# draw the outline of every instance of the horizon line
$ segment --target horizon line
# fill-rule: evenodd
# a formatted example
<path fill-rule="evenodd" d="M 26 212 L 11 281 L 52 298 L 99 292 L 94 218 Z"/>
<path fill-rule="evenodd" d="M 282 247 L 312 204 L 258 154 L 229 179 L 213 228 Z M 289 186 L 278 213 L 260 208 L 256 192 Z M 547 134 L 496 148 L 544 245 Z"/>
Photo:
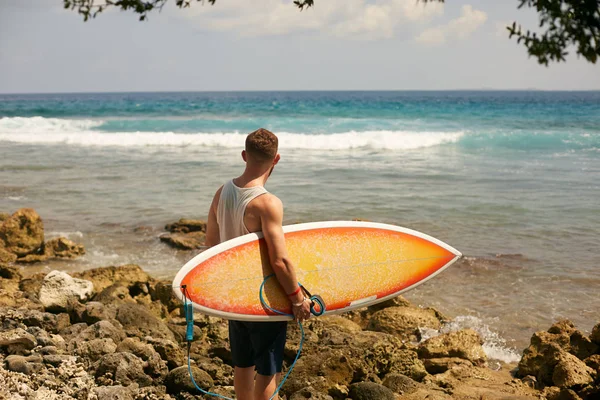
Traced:
<path fill-rule="evenodd" d="M 44 92 L 0 92 L 0 95 L 33 95 L 70 94 L 139 94 L 162 93 L 248 93 L 299 92 L 401 92 L 595 92 L 600 91 L 600 88 L 594 89 L 549 89 L 527 88 L 500 89 L 494 88 L 458 88 L 456 89 L 321 89 L 317 90 L 301 89 L 254 90 L 247 90 L 243 89 L 237 90 L 161 90 L 151 91 L 153 90 L 143 91 L 84 91 Z"/>

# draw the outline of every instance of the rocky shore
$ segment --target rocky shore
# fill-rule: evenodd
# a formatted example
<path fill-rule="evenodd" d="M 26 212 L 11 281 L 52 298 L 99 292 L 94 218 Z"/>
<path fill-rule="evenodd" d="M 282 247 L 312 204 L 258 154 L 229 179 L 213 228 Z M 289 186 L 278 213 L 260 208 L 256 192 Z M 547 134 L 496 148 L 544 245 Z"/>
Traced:
<path fill-rule="evenodd" d="M 0 399 L 206 399 L 193 386 L 189 377 L 185 322 L 180 304 L 171 293 L 171 281 L 156 280 L 137 265 L 107 266 L 70 274 L 60 271 L 30 275 L 24 273 L 28 265 L 18 263 L 30 254 L 45 255 L 47 244 L 36 239 L 35 245 L 24 246 L 30 230 L 21 214 L 2 218 L 0 229 L 0 254 L 10 254 L 0 260 Z M 431 399 L 593 399 L 600 398 L 600 323 L 588 337 L 567 321 L 559 321 L 548 330 L 535 333 L 519 364 L 503 364 L 498 368 L 491 368 L 478 334 L 470 329 L 448 332 L 425 338 L 422 332 L 441 331 L 451 320 L 433 308 L 418 307 L 399 297 L 393 300 L 344 315 L 309 319 L 304 325 L 305 340 L 301 356 L 281 392 L 281 396 L 291 400 L 308 399 Z M 233 396 L 233 372 L 225 320 L 196 314 L 190 354 L 194 378 L 200 387 L 227 396 Z M 203 231 L 200 224 L 182 221 L 171 226 L 171 234 L 191 246 L 199 246 L 185 239 L 200 240 Z M 291 323 L 286 350 L 286 367 L 294 360 L 300 341 L 300 330 Z M 13 248 L 29 248 L 16 255 Z"/>

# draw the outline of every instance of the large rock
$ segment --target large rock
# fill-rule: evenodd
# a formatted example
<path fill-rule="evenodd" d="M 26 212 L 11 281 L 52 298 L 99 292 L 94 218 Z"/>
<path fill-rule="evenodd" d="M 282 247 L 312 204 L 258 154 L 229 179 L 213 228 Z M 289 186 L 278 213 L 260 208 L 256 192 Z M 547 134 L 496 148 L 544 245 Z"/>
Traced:
<path fill-rule="evenodd" d="M 46 309 L 54 311 L 59 310 L 65 310 L 70 299 L 75 298 L 82 300 L 86 300 L 93 293 L 93 284 L 89 281 L 81 279 L 73 278 L 68 274 L 64 272 L 55 270 L 46 275 L 42 284 L 39 294 L 39 299 Z"/>
<path fill-rule="evenodd" d="M 186 356 L 182 347 L 173 341 L 165 339 L 145 338 L 148 343 L 152 345 L 156 352 L 160 355 L 162 359 L 166 361 L 169 369 L 173 369 L 186 364 Z"/>
<path fill-rule="evenodd" d="M 383 381 L 382 384 L 387 387 L 395 393 L 402 395 L 403 394 L 408 394 L 413 393 L 417 391 L 419 387 L 419 383 L 408 377 L 402 374 L 396 373 L 391 373 L 386 376 Z"/>
<path fill-rule="evenodd" d="M 181 366 L 170 371 L 166 378 L 165 382 L 168 393 L 178 394 L 183 391 L 195 394 L 200 394 L 193 383 L 190 377 L 188 366 Z M 195 383 L 203 390 L 210 391 L 214 384 L 210 376 L 204 371 L 203 371 L 193 366 L 191 368 Z"/>
<path fill-rule="evenodd" d="M 160 240 L 166 243 L 175 248 L 186 250 L 200 249 L 205 246 L 205 232 L 192 232 L 190 233 L 176 233 L 164 234 L 160 236 Z"/>
<path fill-rule="evenodd" d="M 6 367 L 9 371 L 19 372 L 28 375 L 38 372 L 45 367 L 42 363 L 42 358 L 38 355 L 31 355 L 26 357 L 19 355 L 10 355 L 4 360 Z"/>
<path fill-rule="evenodd" d="M 482 340 L 478 333 L 471 329 L 466 329 L 444 334 L 428 339 L 419 345 L 418 352 L 420 358 L 430 359 L 439 358 L 451 358 L 455 357 L 467 360 L 479 365 L 485 364 L 486 356 L 482 346 Z"/>
<path fill-rule="evenodd" d="M 174 333 L 169 329 L 167 324 L 163 321 L 150 313 L 145 307 L 137 304 L 130 304 L 126 303 L 119 306 L 116 313 L 116 319 L 122 324 L 125 331 L 129 336 L 135 336 L 141 338 L 148 336 L 155 338 L 160 338 L 175 341 Z"/>
<path fill-rule="evenodd" d="M 144 361 L 144 372 L 152 378 L 162 380 L 168 372 L 167 364 L 155 350 L 151 345 L 142 342 L 136 338 L 127 338 L 121 342 L 117 348 L 117 352 L 128 352 L 135 355 Z"/>
<path fill-rule="evenodd" d="M 126 338 L 126 334 L 120 327 L 118 322 L 112 321 L 115 323 L 106 320 L 102 320 L 95 323 L 86 328 L 79 333 L 74 341 L 86 341 L 96 339 L 112 339 L 117 345 Z"/>
<path fill-rule="evenodd" d="M 182 218 L 177 222 L 165 225 L 165 230 L 172 232 L 179 232 L 183 233 L 196 232 L 206 232 L 206 221 L 201 220 L 187 219 Z"/>
<path fill-rule="evenodd" d="M 80 357 L 89 365 L 91 363 L 100 359 L 106 355 L 112 354 L 116 352 L 117 346 L 111 338 L 104 338 L 100 339 L 94 339 L 87 341 L 72 340 L 69 344 L 69 348 L 71 353 Z"/>
<path fill-rule="evenodd" d="M 539 382 L 545 385 L 552 385 L 554 368 L 562 358 L 562 353 L 566 352 L 571 354 L 578 358 L 584 359 L 591 355 L 590 352 L 596 351 L 598 345 L 578 331 L 571 322 L 566 320 L 557 322 L 546 332 L 543 331 L 537 332 L 532 336 L 529 347 L 524 351 L 518 367 L 517 376 L 522 377 L 529 375 L 535 376 Z"/>
<path fill-rule="evenodd" d="M 142 387 L 152 385 L 153 381 L 144 371 L 144 362 L 139 358 L 131 353 L 123 352 L 119 352 L 103 356 L 97 363 L 95 375 L 97 382 L 103 385 L 121 385 L 128 386 L 135 383 Z"/>
<path fill-rule="evenodd" d="M 95 293 L 99 293 L 108 287 L 116 283 L 120 283 L 128 288 L 139 282 L 148 283 L 153 279 L 137 265 L 133 264 L 126 264 L 128 265 L 116 266 L 112 266 L 92 269 L 72 274 L 75 277 L 93 282 Z"/>
<path fill-rule="evenodd" d="M 368 330 L 383 332 L 395 335 L 404 341 L 417 341 L 421 339 L 420 328 L 440 329 L 441 322 L 435 310 L 415 307 L 389 307 L 376 312 L 371 317 L 367 326 Z"/>
<path fill-rule="evenodd" d="M 4 247 L 6 251 L 14 254 L 19 257 L 23 257 L 31 253 L 39 252 L 43 246 L 44 236 L 43 223 L 39 215 L 33 209 L 23 208 L 14 213 L 12 216 L 3 221 L 0 227 L 0 240 L 4 245 L 0 247 Z"/>
<path fill-rule="evenodd" d="M 44 244 L 44 254 L 49 257 L 64 258 L 72 259 L 81 256 L 85 254 L 85 250 L 83 245 L 80 245 L 65 238 L 61 237 L 59 238 L 51 239 Z"/>
<path fill-rule="evenodd" d="M 395 398 L 394 393 L 388 388 L 382 385 L 372 382 L 361 382 L 350 385 L 349 397 L 353 400 L 394 400 Z"/>
<path fill-rule="evenodd" d="M 381 378 L 390 373 L 400 373 L 410 377 L 416 380 L 420 380 L 427 375 L 425 368 L 415 351 L 405 348 L 397 337 L 392 335 L 380 332 L 362 331 L 355 334 L 353 340 L 347 348 L 350 353 L 353 360 L 355 380 L 359 379 L 364 380 L 370 376 L 375 375 Z"/>
<path fill-rule="evenodd" d="M 563 388 L 581 387 L 588 384 L 592 383 L 596 374 L 594 370 L 588 367 L 585 363 L 569 353 L 563 352 L 558 356 L 558 362 L 554 369 L 552 378 L 554 385 Z"/>
<path fill-rule="evenodd" d="M 28 355 L 30 351 L 38 345 L 36 338 L 23 329 L 19 328 L 10 330 L 0 331 L 0 349 L 9 354 L 24 355 Z"/>

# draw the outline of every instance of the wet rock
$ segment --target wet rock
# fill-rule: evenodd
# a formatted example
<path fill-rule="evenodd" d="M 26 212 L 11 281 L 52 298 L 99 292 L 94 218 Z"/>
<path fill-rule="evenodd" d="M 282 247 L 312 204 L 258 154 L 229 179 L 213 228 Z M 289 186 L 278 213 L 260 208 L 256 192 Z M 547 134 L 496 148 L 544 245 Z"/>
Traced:
<path fill-rule="evenodd" d="M 124 330 L 128 336 L 136 336 L 142 338 L 146 336 L 157 338 L 167 339 L 173 341 L 175 340 L 174 335 L 168 327 L 167 324 L 147 311 L 146 307 L 136 304 L 122 304 L 117 308 L 116 318 L 123 326 Z"/>
<path fill-rule="evenodd" d="M 370 382 L 361 382 L 350 385 L 349 397 L 354 400 L 394 400 L 395 398 L 393 392 L 388 388 L 382 385 L 376 383 Z"/>
<path fill-rule="evenodd" d="M 187 219 L 181 219 L 175 223 L 167 224 L 164 229 L 172 233 L 175 232 L 185 233 L 194 232 L 206 232 L 206 221 L 201 220 Z"/>
<path fill-rule="evenodd" d="M 95 293 L 99 293 L 106 288 L 116 283 L 120 283 L 124 286 L 128 287 L 138 282 L 148 283 L 152 281 L 152 278 L 137 265 L 131 264 L 119 266 L 112 266 L 92 269 L 73 274 L 74 277 L 87 280 L 93 283 Z"/>
<path fill-rule="evenodd" d="M 136 391 L 128 387 L 119 385 L 115 386 L 100 386 L 92 388 L 92 393 L 96 396 L 97 400 L 134 400 L 136 397 Z"/>
<path fill-rule="evenodd" d="M 303 400 L 307 399 L 316 400 L 333 400 L 333 397 L 323 393 L 316 391 L 314 388 L 308 387 L 298 391 L 291 395 L 290 400 Z"/>
<path fill-rule="evenodd" d="M 30 354 L 30 351 L 37 346 L 37 342 L 34 336 L 20 328 L 6 331 L 0 331 L 0 349 L 8 354 L 22 355 L 26 355 Z"/>
<path fill-rule="evenodd" d="M 71 259 L 76 258 L 85 254 L 85 250 L 83 245 L 80 245 L 66 238 L 61 237 L 59 238 L 51 239 L 44 244 L 44 254 L 49 257 L 64 258 Z"/>
<path fill-rule="evenodd" d="M 388 333 L 398 336 L 402 341 L 418 341 L 421 339 L 420 328 L 440 329 L 441 325 L 441 321 L 433 310 L 414 307 L 390 307 L 374 313 L 370 319 L 367 328 L 369 330 Z"/>
<path fill-rule="evenodd" d="M 39 215 L 32 209 L 26 208 L 22 208 L 1 223 L 0 228 L 0 240 L 4 245 L 2 246 L 6 251 L 14 254 L 18 257 L 23 257 L 30 253 L 39 252 L 43 244 L 44 238 L 43 223 Z"/>
<path fill-rule="evenodd" d="M 172 247 L 180 249 L 187 250 L 199 249 L 205 246 L 205 232 L 192 232 L 190 233 L 178 233 L 164 234 L 159 237 L 162 242 L 166 243 Z"/>
<path fill-rule="evenodd" d="M 46 275 L 39 293 L 39 300 L 47 310 L 66 310 L 69 299 L 73 298 L 77 298 L 81 300 L 86 300 L 92 294 L 93 288 L 92 282 L 80 279 L 74 278 L 64 272 L 55 270 Z"/>
<path fill-rule="evenodd" d="M 432 359 L 433 358 L 450 358 L 455 357 L 468 360 L 477 365 L 485 364 L 486 356 L 483 350 L 481 337 L 472 328 L 458 331 L 447 333 L 428 339 L 419 345 L 417 352 L 420 358 Z"/>
<path fill-rule="evenodd" d="M 28 375 L 39 372 L 43 368 L 42 359 L 39 355 L 32 355 L 27 357 L 19 355 L 10 355 L 4 360 L 6 367 L 9 371 L 19 372 Z"/>
<path fill-rule="evenodd" d="M 422 360 L 425 367 L 428 373 L 433 374 L 438 374 L 443 373 L 453 368 L 460 367 L 472 367 L 473 365 L 470 361 L 463 359 L 455 357 L 449 357 L 445 358 L 438 358 L 426 359 Z"/>
<path fill-rule="evenodd" d="M 128 386 L 136 382 L 141 387 L 152 385 L 152 379 L 145 374 L 143 367 L 144 364 L 142 360 L 133 354 L 125 352 L 119 352 L 117 353 L 109 354 L 102 357 L 97 363 L 95 375 L 96 381 L 100 384 L 109 386 L 114 384 Z"/>
<path fill-rule="evenodd" d="M 165 380 L 165 384 L 167 388 L 168 393 L 176 394 L 184 391 L 189 393 L 198 394 L 198 391 L 191 380 L 187 366 L 181 366 L 170 371 Z M 204 371 L 203 371 L 193 366 L 191 368 L 195 383 L 204 390 L 209 391 L 213 387 L 214 383 L 208 374 Z"/>
<path fill-rule="evenodd" d="M 148 375 L 153 378 L 163 379 L 168 372 L 167 364 L 155 350 L 151 345 L 142 342 L 135 338 L 127 338 L 118 345 L 116 352 L 128 352 L 135 355 L 144 361 L 144 372 Z"/>
<path fill-rule="evenodd" d="M 567 388 L 580 387 L 591 383 L 594 381 L 595 371 L 590 368 L 581 360 L 569 353 L 563 352 L 559 355 L 558 362 L 554 369 L 552 377 L 555 386 L 563 388 Z"/>
<path fill-rule="evenodd" d="M 394 392 L 401 395 L 413 393 L 417 391 L 419 387 L 419 383 L 408 377 L 402 374 L 396 373 L 391 373 L 386 376 L 383 381 L 382 384 Z"/>

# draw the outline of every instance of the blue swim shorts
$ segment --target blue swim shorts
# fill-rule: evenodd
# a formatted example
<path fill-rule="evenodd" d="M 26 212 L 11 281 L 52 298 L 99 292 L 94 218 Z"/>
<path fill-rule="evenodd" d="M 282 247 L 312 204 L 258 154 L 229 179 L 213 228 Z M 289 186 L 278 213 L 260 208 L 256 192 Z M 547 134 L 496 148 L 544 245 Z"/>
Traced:
<path fill-rule="evenodd" d="M 286 339 L 287 327 L 287 321 L 267 322 L 255 322 L 235 321 L 229 320 L 229 335 L 232 357 L 234 366 L 245 368 L 254 366 L 258 374 L 268 376 L 282 372 L 283 356 Z"/>

